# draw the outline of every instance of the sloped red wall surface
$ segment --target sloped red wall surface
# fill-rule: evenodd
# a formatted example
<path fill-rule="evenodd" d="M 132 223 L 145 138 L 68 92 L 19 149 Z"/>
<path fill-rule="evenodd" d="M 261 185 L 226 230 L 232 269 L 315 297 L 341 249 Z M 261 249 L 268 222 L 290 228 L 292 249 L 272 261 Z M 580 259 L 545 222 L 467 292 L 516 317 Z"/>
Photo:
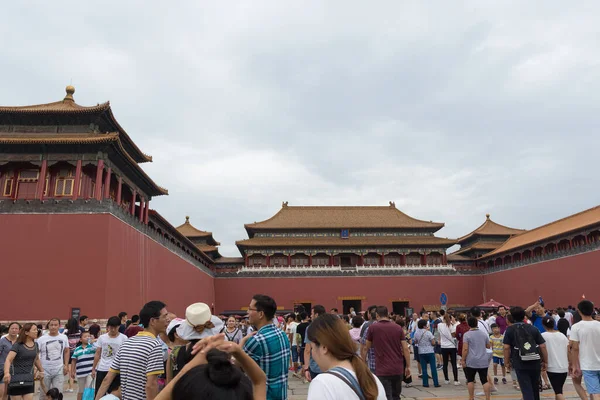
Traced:
<path fill-rule="evenodd" d="M 548 308 L 565 307 L 569 305 L 575 306 L 581 299 L 582 295 L 596 303 L 600 301 L 600 251 L 595 251 L 544 262 L 510 270 L 485 275 L 484 284 L 484 291 L 488 301 L 492 299 L 510 305 L 518 305 L 526 307 L 534 303 L 541 295 Z"/>
<path fill-rule="evenodd" d="M 129 316 L 139 313 L 141 306 L 149 300 L 161 300 L 168 304 L 167 309 L 183 316 L 186 306 L 199 301 L 214 304 L 214 287 L 213 278 L 161 245 L 110 214 L 85 214 L 81 215 L 63 214 L 1 214 L 0 219 L 0 293 L 4 303 L 0 310 L 0 320 L 41 320 L 56 316 L 63 319 L 69 316 L 72 307 L 77 307 L 91 318 L 106 318 L 122 311 L 128 312 Z"/>
<path fill-rule="evenodd" d="M 337 297 L 366 297 L 362 302 L 363 309 L 373 304 L 386 305 L 391 310 L 392 302 L 404 299 L 410 302 L 410 307 L 420 310 L 423 305 L 438 305 L 441 292 L 446 292 L 450 304 L 480 304 L 482 300 L 482 276 L 410 276 L 408 277 L 337 277 L 251 278 L 215 278 L 216 303 L 218 311 L 239 309 L 248 306 L 254 294 L 265 294 L 274 298 L 278 306 L 282 306 L 286 309 L 291 309 L 295 301 L 309 302 L 322 305 L 329 309 L 335 307 L 342 311 L 342 301 Z"/>

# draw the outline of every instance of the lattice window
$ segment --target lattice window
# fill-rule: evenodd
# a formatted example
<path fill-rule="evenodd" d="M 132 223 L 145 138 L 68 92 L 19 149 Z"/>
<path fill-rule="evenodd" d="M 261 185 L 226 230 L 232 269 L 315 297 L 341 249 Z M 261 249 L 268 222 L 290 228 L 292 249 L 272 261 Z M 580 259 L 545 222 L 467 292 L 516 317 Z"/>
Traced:
<path fill-rule="evenodd" d="M 407 265 L 420 265 L 421 263 L 421 255 L 419 254 L 412 253 L 406 256 L 406 261 Z"/>
<path fill-rule="evenodd" d="M 328 262 L 329 262 L 329 258 L 325 257 L 313 257 L 312 262 L 313 265 L 316 266 L 327 266 Z"/>
<path fill-rule="evenodd" d="M 400 256 L 398 255 L 395 254 L 391 255 L 386 255 L 385 257 L 385 261 L 386 265 L 400 265 Z"/>
<path fill-rule="evenodd" d="M 380 257 L 379 255 L 370 254 L 365 256 L 364 257 L 364 265 L 379 265 Z"/>
<path fill-rule="evenodd" d="M 74 179 L 72 178 L 57 178 L 55 188 L 55 196 L 72 196 L 73 192 L 74 183 Z"/>
<path fill-rule="evenodd" d="M 304 266 L 308 265 L 308 258 L 303 256 L 299 256 L 301 257 L 292 257 L 291 262 L 293 267 L 294 266 Z"/>
<path fill-rule="evenodd" d="M 271 266 L 287 266 L 287 260 L 288 262 L 287 256 L 273 256 L 275 257 L 271 257 L 271 261 L 270 262 Z"/>
<path fill-rule="evenodd" d="M 13 178 L 7 178 L 4 184 L 3 192 L 3 196 L 7 197 L 11 197 L 13 192 L 14 180 Z"/>
<path fill-rule="evenodd" d="M 252 266 L 259 266 L 266 265 L 266 258 L 262 256 L 251 256 L 249 259 L 249 265 Z"/>

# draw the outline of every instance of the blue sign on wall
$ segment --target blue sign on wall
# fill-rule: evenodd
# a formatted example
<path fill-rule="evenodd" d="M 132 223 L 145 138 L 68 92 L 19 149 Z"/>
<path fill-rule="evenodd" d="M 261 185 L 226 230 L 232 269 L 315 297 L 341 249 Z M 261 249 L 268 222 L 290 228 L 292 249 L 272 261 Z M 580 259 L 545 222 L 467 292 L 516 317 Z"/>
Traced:
<path fill-rule="evenodd" d="M 448 301 L 448 297 L 447 297 L 446 293 L 442 292 L 440 296 L 440 301 L 441 305 L 446 305 Z"/>
<path fill-rule="evenodd" d="M 341 238 L 344 239 L 348 239 L 349 237 L 349 229 L 342 229 L 341 232 Z"/>

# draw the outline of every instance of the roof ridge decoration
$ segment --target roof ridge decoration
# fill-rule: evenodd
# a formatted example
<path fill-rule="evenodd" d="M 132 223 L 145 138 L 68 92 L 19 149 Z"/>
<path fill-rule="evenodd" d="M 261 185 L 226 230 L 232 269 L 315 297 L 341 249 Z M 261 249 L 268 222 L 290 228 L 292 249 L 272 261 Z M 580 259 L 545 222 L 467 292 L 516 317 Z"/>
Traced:
<path fill-rule="evenodd" d="M 502 236 L 507 235 L 511 236 L 521 234 L 527 230 L 522 229 L 512 228 L 498 223 L 492 220 L 489 213 L 486 214 L 486 219 L 481 225 L 471 232 L 464 236 L 457 239 L 458 242 L 463 242 L 469 239 L 475 235 L 479 235 L 486 236 L 484 235 L 495 236 Z M 495 228 L 498 231 L 494 231 Z"/>
<path fill-rule="evenodd" d="M 255 229 L 373 229 L 381 228 L 406 229 L 427 229 L 436 231 L 442 228 L 445 224 L 416 219 L 402 212 L 396 208 L 394 202 L 390 202 L 389 206 L 290 206 L 283 202 L 282 207 L 274 216 L 262 221 L 244 225 L 249 232 Z"/>
<path fill-rule="evenodd" d="M 600 205 L 593 207 L 548 223 L 513 236 L 506 241 L 499 247 L 495 250 L 483 256 L 483 258 L 509 251 L 543 241 L 547 239 L 571 232 L 591 225 L 600 223 Z M 591 214 L 586 219 L 586 214 Z M 556 229 L 552 230 L 553 226 Z M 545 230 L 548 232 L 543 232 Z"/>

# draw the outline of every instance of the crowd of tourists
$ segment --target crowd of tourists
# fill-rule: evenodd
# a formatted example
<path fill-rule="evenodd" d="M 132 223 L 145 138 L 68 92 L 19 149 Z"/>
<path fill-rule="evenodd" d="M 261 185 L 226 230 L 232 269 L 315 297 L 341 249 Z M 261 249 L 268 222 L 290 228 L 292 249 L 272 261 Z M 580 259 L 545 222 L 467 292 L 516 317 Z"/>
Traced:
<path fill-rule="evenodd" d="M 326 310 L 321 304 L 306 310 L 301 306 L 288 315 L 278 317 L 276 300 L 266 295 L 255 295 L 250 301 L 246 318 L 218 318 L 205 303 L 191 304 L 181 318 L 167 311 L 167 305 L 159 301 L 148 302 L 130 319 L 125 311 L 108 319 L 104 332 L 96 321 L 91 321 L 85 316 L 69 319 L 63 328 L 59 319 L 53 318 L 44 326 L 12 322 L 3 328 L 0 343 L 0 363 L 3 367 L 0 388 L 0 399 L 33 399 L 37 380 L 40 399 L 63 399 L 62 391 L 72 391 L 76 385 L 78 400 L 123 399 L 287 399 L 289 379 L 297 379 L 309 384 L 308 399 L 354 399 L 367 400 L 400 399 L 402 388 L 413 386 L 419 378 L 423 387 L 442 387 L 441 372 L 445 385 L 467 385 L 470 400 L 475 396 L 475 382 L 478 377 L 483 388 L 482 395 L 489 399 L 499 385 L 512 384 L 525 400 L 539 400 L 541 390 L 553 390 L 556 400 L 564 399 L 563 387 L 569 375 L 581 400 L 600 400 L 600 314 L 591 301 L 583 299 L 576 308 L 546 310 L 541 299 L 527 308 L 501 306 L 487 314 L 476 306 L 465 312 L 445 311 L 414 313 L 409 319 L 390 313 L 386 306 L 371 306 L 362 314 L 350 309 L 349 315 L 340 315 L 337 309 Z M 417 362 L 416 377 L 411 370 L 411 358 Z"/>

